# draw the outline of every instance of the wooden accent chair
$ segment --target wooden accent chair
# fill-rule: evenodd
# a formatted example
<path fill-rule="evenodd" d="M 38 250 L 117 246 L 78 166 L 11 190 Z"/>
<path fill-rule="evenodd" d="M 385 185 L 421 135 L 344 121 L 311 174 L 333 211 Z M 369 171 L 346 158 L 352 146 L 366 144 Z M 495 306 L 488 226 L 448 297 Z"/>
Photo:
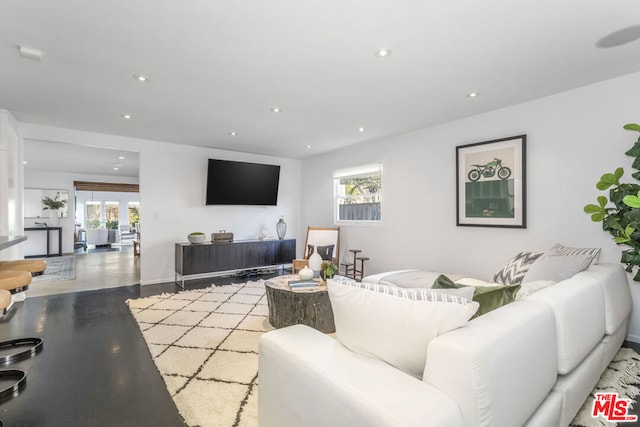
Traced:
<path fill-rule="evenodd" d="M 292 273 L 294 274 L 303 268 L 308 265 L 308 259 L 311 254 L 310 247 L 316 247 L 323 259 L 330 261 L 337 266 L 339 265 L 340 233 L 340 227 L 312 227 L 308 226 L 305 244 L 303 252 L 303 259 L 294 259 L 292 262 Z"/>

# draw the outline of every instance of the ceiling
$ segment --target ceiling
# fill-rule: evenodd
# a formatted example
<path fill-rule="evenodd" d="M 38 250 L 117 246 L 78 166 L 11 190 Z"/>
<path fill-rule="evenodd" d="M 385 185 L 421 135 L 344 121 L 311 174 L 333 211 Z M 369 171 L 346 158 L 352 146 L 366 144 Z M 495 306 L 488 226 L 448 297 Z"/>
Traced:
<path fill-rule="evenodd" d="M 512 105 L 640 70 L 640 40 L 607 49 L 594 46 L 597 40 L 614 31 L 639 24 L 640 4 L 637 0 L 392 0 L 109 0 L 1 0 L 0 5 L 0 108 L 9 109 L 18 121 L 123 136 L 295 158 L 303 158 L 349 145 L 405 132 Z M 20 56 L 19 45 L 43 52 L 41 61 Z M 392 50 L 388 57 L 380 57 L 375 54 L 380 47 Z M 134 75 L 148 75 L 148 82 L 139 82 Z"/>

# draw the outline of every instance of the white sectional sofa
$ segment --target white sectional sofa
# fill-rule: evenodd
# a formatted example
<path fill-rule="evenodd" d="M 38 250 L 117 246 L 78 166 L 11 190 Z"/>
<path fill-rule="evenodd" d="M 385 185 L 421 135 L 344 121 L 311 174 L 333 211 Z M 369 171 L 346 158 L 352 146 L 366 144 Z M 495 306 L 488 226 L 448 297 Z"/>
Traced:
<path fill-rule="evenodd" d="M 312 426 L 430 426 L 434 427 L 517 426 L 567 426 L 571 421 L 624 341 L 632 306 L 626 273 L 619 264 L 598 264 L 567 279 L 472 320 L 462 327 L 442 334 L 429 343 L 422 381 L 378 359 L 352 352 L 337 340 L 308 327 L 297 325 L 264 334 L 260 340 L 259 359 L 259 423 L 261 427 Z"/>

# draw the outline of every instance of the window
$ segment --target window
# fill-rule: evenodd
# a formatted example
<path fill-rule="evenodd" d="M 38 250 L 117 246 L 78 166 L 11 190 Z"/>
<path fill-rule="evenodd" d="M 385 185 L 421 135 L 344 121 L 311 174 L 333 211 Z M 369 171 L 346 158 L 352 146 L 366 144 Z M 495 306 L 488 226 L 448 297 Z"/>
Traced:
<path fill-rule="evenodd" d="M 86 201 L 85 205 L 86 209 L 85 214 L 85 229 L 96 228 L 100 227 L 101 219 L 101 202 L 97 201 Z"/>
<path fill-rule="evenodd" d="M 132 226 L 137 223 L 140 222 L 140 203 L 138 202 L 129 202 L 128 205 L 128 221 L 130 226 Z"/>
<path fill-rule="evenodd" d="M 333 175 L 334 183 L 335 214 L 336 222 L 364 222 L 373 223 L 381 221 L 382 187 L 382 163 L 372 164 L 334 171 Z"/>
<path fill-rule="evenodd" d="M 105 217 L 105 227 L 108 229 L 119 229 L 119 201 L 104 201 Z"/>

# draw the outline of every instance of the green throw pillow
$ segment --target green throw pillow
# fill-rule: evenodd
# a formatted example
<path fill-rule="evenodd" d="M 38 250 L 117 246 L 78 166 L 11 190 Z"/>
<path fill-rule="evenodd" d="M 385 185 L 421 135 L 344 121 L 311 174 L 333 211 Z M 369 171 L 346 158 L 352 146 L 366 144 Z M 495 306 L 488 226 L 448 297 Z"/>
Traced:
<path fill-rule="evenodd" d="M 517 293 L 521 287 L 519 284 L 515 286 L 478 286 L 474 287 L 474 292 L 473 301 L 479 302 L 479 308 L 472 318 L 474 318 L 514 301 Z M 440 275 L 435 281 L 432 288 L 437 289 L 461 288 L 467 286 L 455 283 L 451 279 L 444 275 Z"/>

